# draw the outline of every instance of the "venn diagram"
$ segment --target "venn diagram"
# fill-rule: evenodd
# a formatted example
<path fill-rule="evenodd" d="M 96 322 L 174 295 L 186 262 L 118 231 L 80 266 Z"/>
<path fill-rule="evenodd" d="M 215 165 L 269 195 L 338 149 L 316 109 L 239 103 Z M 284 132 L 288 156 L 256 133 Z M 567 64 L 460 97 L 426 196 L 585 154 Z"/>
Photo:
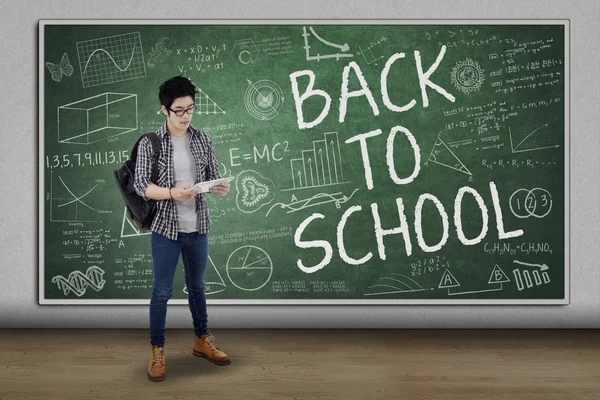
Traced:
<path fill-rule="evenodd" d="M 548 215 L 552 208 L 552 198 L 550 194 L 547 190 L 540 188 L 527 189 L 521 188 L 514 192 L 511 196 L 509 202 L 512 213 L 519 218 L 527 218 L 531 217 L 542 218 Z"/>

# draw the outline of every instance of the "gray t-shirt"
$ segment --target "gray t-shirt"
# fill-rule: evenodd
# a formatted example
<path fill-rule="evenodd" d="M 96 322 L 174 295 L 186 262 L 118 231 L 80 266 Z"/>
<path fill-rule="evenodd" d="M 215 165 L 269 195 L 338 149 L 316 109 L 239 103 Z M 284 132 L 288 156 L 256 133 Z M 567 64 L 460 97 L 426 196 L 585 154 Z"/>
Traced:
<path fill-rule="evenodd" d="M 174 151 L 173 155 L 175 187 L 186 184 L 192 186 L 196 183 L 195 181 L 196 173 L 194 160 L 190 148 L 190 136 L 188 132 L 184 137 L 178 137 L 171 135 L 171 139 Z M 195 210 L 195 198 L 192 198 L 185 202 L 181 202 L 175 201 L 178 220 L 178 231 L 187 233 L 197 231 L 197 218 Z"/>

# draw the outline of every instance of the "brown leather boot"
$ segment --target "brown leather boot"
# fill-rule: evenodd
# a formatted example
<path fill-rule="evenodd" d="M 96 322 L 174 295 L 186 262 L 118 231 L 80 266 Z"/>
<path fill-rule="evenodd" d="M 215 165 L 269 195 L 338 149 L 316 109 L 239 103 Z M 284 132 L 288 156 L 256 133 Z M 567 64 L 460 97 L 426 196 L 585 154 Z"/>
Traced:
<path fill-rule="evenodd" d="M 154 381 L 162 381 L 165 379 L 166 367 L 166 357 L 163 348 L 158 346 L 152 346 L 152 355 L 149 363 L 148 370 L 148 376 L 149 380 Z"/>
<path fill-rule="evenodd" d="M 193 354 L 196 356 L 205 358 L 211 362 L 218 365 L 227 365 L 231 363 L 229 357 L 222 351 L 216 347 L 214 345 L 212 342 L 215 338 L 210 332 L 200 337 L 194 337 L 194 341 Z"/>

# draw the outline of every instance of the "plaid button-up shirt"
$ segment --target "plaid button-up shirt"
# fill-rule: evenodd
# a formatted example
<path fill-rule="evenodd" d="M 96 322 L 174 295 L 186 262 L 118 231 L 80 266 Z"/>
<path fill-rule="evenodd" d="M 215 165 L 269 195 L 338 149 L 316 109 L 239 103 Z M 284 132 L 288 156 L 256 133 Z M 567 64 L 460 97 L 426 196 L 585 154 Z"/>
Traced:
<path fill-rule="evenodd" d="M 160 142 L 161 152 L 158 162 L 158 182 L 152 182 L 152 144 L 146 136 L 139 144 L 137 156 L 134 185 L 136 192 L 146 200 L 145 192 L 148 186 L 153 183 L 161 187 L 174 187 L 174 176 L 173 147 L 167 127 L 166 122 L 156 132 Z M 206 133 L 189 126 L 188 131 L 190 135 L 190 145 L 191 153 L 195 163 L 196 175 L 196 181 L 190 184 L 221 178 L 211 137 Z M 157 200 L 157 212 L 151 227 L 152 231 L 177 241 L 178 224 L 175 200 Z M 197 220 L 197 229 L 199 233 L 204 234 L 210 231 L 212 224 L 204 193 L 200 193 L 195 197 Z"/>

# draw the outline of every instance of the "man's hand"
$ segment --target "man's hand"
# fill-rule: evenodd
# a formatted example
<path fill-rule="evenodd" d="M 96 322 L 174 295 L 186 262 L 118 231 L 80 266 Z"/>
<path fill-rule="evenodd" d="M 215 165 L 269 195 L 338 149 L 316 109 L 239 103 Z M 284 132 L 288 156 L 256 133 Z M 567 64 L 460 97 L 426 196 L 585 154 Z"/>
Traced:
<path fill-rule="evenodd" d="M 171 196 L 175 201 L 184 202 L 185 202 L 191 198 L 192 198 L 198 193 L 194 190 L 189 190 L 191 186 L 189 185 L 181 185 L 170 189 L 172 190 L 171 191 Z"/>
<path fill-rule="evenodd" d="M 230 186 L 228 182 L 223 182 L 219 184 L 214 186 L 209 189 L 209 192 L 215 194 L 222 196 L 225 196 L 229 191 L 230 190 Z"/>

